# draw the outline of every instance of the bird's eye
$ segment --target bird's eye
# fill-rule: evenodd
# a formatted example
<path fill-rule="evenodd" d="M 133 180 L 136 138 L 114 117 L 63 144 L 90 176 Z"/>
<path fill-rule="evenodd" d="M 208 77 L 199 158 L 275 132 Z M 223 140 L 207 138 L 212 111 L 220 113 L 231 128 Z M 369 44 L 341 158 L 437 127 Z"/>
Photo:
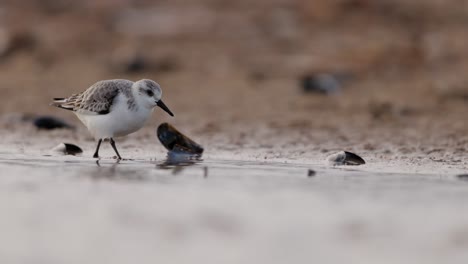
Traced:
<path fill-rule="evenodd" d="M 146 92 L 148 96 L 152 97 L 154 94 L 151 90 L 147 90 Z"/>

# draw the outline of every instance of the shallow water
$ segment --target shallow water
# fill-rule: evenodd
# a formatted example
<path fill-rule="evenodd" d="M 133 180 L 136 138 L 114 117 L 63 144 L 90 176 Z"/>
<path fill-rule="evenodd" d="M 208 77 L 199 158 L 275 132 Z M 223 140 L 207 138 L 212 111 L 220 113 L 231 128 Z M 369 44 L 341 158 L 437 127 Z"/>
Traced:
<path fill-rule="evenodd" d="M 3 214 L 0 220 L 1 241 L 0 262 L 6 263 L 152 263 L 156 261 L 176 263 L 286 263 L 308 263 L 312 260 L 333 263 L 464 263 L 468 258 L 468 181 L 460 181 L 453 175 L 379 173 L 364 171 L 357 167 L 329 167 L 319 164 L 299 164 L 218 160 L 211 159 L 181 166 L 166 166 L 163 161 L 129 160 L 119 162 L 105 158 L 98 163 L 93 158 L 11 155 L 1 153 L 0 158 L 0 208 Z M 316 170 L 316 176 L 308 177 L 308 169 Z"/>

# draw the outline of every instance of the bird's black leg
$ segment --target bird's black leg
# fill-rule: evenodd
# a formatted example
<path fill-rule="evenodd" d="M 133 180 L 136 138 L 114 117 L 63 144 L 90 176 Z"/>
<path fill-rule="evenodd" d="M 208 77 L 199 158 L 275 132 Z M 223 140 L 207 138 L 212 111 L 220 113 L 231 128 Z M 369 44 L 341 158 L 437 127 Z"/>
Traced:
<path fill-rule="evenodd" d="M 96 150 L 93 156 L 93 158 L 99 158 L 98 151 L 99 153 L 100 144 L 101 146 L 102 139 L 99 139 L 98 142 Z"/>
<path fill-rule="evenodd" d="M 110 143 L 112 147 L 116 153 L 119 160 L 120 160 L 122 159 L 116 147 L 115 142 L 112 137 L 111 139 L 110 137 Z"/>

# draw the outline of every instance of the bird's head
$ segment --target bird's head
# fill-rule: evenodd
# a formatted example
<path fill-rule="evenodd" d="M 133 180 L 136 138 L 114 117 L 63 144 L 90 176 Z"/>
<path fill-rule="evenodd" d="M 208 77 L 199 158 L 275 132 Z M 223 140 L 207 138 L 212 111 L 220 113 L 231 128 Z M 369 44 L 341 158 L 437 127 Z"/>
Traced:
<path fill-rule="evenodd" d="M 140 100 L 142 100 L 144 104 L 152 108 L 158 106 L 170 115 L 175 116 L 164 103 L 161 99 L 162 95 L 162 90 L 159 84 L 151 80 L 147 79 L 142 79 L 135 83 Z"/>

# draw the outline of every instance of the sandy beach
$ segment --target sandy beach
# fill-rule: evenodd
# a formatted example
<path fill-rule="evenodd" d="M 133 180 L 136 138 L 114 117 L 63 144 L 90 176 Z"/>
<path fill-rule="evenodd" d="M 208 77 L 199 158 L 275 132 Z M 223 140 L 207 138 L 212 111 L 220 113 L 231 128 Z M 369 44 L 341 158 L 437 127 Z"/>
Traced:
<path fill-rule="evenodd" d="M 6 0 L 0 3 L 0 216 L 0 263 L 344 263 L 466 263 L 468 240 L 468 181 L 456 176 L 468 173 L 468 93 L 467 82 L 468 58 L 465 1 L 375 1 L 359 0 L 303 1 L 271 0 L 224 2 L 198 0 L 194 1 L 21 1 Z M 49 106 L 51 99 L 81 92 L 97 81 L 116 78 L 136 81 L 143 78 L 155 79 L 162 87 L 164 101 L 175 114 L 174 119 L 158 109 L 145 127 L 132 135 L 116 139 L 121 156 L 130 160 L 117 161 L 108 142 L 103 144 L 99 163 L 91 157 L 97 144 L 73 113 Z M 167 121 L 204 147 L 203 160 L 183 166 L 165 166 L 166 151 L 156 137 L 157 125 Z M 359 166 L 330 166 L 326 161 L 327 156 L 344 150 L 359 154 L 367 163 Z M 39 116 L 54 116 L 72 125 L 75 129 L 40 130 L 32 124 Z M 61 142 L 76 144 L 84 150 L 80 156 L 63 155 L 51 150 Z M 309 169 L 316 173 L 309 178 Z"/>

